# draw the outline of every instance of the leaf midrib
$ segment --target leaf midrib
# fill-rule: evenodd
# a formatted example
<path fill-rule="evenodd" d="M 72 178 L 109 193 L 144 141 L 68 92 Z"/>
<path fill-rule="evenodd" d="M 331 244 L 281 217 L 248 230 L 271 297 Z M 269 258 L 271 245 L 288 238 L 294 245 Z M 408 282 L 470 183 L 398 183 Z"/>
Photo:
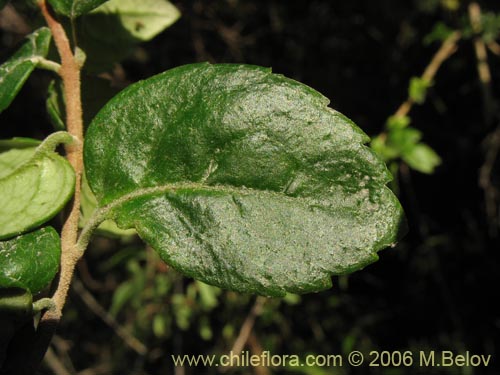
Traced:
<path fill-rule="evenodd" d="M 209 185 L 191 182 L 192 183 L 172 183 L 151 187 L 145 187 L 137 189 L 132 192 L 123 195 L 98 208 L 98 209 L 103 210 L 110 211 L 115 208 L 134 199 L 149 195 L 171 192 L 175 192 L 181 190 L 202 190 L 211 192 L 231 194 L 241 194 L 247 192 L 249 196 L 253 193 L 260 194 L 268 194 L 272 196 L 278 196 L 293 199 L 302 199 L 306 197 L 292 197 L 282 192 L 278 192 L 267 190 L 259 190 L 246 187 L 229 187 L 226 185 Z"/>

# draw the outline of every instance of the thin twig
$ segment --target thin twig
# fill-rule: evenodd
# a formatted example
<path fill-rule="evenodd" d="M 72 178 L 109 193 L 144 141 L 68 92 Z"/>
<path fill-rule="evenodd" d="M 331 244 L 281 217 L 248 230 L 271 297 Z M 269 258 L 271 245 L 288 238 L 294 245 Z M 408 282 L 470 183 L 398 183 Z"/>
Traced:
<path fill-rule="evenodd" d="M 125 343 L 128 346 L 137 353 L 142 356 L 147 353 L 147 349 L 145 345 L 132 335 L 116 321 L 116 319 L 107 312 L 92 295 L 91 293 L 87 291 L 83 285 L 79 280 L 75 279 L 72 285 L 73 289 L 89 309 L 111 328 L 115 331 L 115 332 Z"/>
<path fill-rule="evenodd" d="M 494 54 L 498 56 L 500 56 L 500 44 L 499 44 L 495 41 L 491 41 L 487 43 L 487 45 L 488 49 Z"/>
<path fill-rule="evenodd" d="M 51 370 L 54 374 L 55 375 L 71 375 L 71 373 L 64 365 L 59 359 L 52 348 L 49 347 L 44 358 L 44 362 Z"/>
<path fill-rule="evenodd" d="M 231 351 L 234 353 L 238 353 L 242 351 L 254 326 L 256 318 L 262 313 L 263 307 L 267 300 L 266 298 L 259 296 L 256 300 L 253 306 L 241 327 L 239 334 L 233 345 Z"/>
<path fill-rule="evenodd" d="M 77 267 L 79 276 L 85 286 L 92 291 L 103 292 L 113 290 L 117 285 L 111 285 L 107 282 L 103 282 L 96 280 L 90 272 L 85 258 L 83 258 L 78 262 Z"/>
<path fill-rule="evenodd" d="M 17 34 L 23 37 L 27 34 L 30 33 L 32 29 L 22 15 L 17 12 L 13 5 L 7 4 L 4 8 L 0 10 L 0 29 L 13 33 Z"/>
<path fill-rule="evenodd" d="M 489 231 L 491 236 L 495 237 L 498 233 L 498 227 L 499 221 L 497 203 L 499 192 L 497 188 L 492 183 L 491 178 L 494 167 L 500 151 L 500 125 L 494 132 L 488 135 L 485 142 L 486 144 L 486 151 L 485 160 L 480 169 L 479 184 L 484 191 L 486 215 L 487 215 L 489 223 Z"/>
<path fill-rule="evenodd" d="M 486 44 L 480 35 L 482 31 L 481 16 L 481 9 L 478 3 L 474 2 L 469 5 L 468 11 L 469 13 L 469 19 L 473 30 L 476 35 L 473 41 L 476 59 L 477 61 L 477 69 L 481 85 L 481 89 L 483 100 L 483 111 L 484 119 L 487 125 L 490 125 L 493 119 L 494 109 L 494 103 L 491 86 L 491 72 L 488 63 Z"/>
<path fill-rule="evenodd" d="M 112 374 L 113 368 L 111 364 L 112 363 L 106 362 L 95 366 L 96 367 L 89 368 L 78 372 L 77 375 L 107 375 Z"/>
<path fill-rule="evenodd" d="M 237 355 L 242 351 L 246 344 L 249 337 L 252 332 L 256 319 L 262 312 L 264 306 L 267 300 L 266 298 L 260 296 L 256 298 L 256 299 L 254 304 L 248 314 L 245 320 L 240 329 L 239 334 L 232 347 L 229 353 L 234 353 Z M 220 369 L 221 373 L 226 371 L 231 367 L 229 366 Z"/>
<path fill-rule="evenodd" d="M 51 342 L 51 347 L 53 347 L 57 354 L 59 359 L 60 359 L 71 374 L 77 373 L 70 357 L 70 352 L 72 348 L 74 343 L 68 340 L 64 339 L 56 334 L 55 334 Z"/>
<path fill-rule="evenodd" d="M 263 348 L 254 332 L 251 332 L 248 338 L 247 342 L 249 347 L 252 354 L 253 355 L 261 356 L 263 352 Z M 267 367 L 263 366 L 257 366 L 253 368 L 256 375 L 271 375 L 270 371 Z"/>
<path fill-rule="evenodd" d="M 435 54 L 425 69 L 421 77 L 424 80 L 428 82 L 432 82 L 439 69 L 444 62 L 452 55 L 456 52 L 458 46 L 458 42 L 461 37 L 461 33 L 457 31 L 454 31 L 444 40 L 439 49 Z M 404 102 L 403 102 L 394 115 L 396 117 L 402 117 L 407 116 L 414 104 L 414 101 L 410 97 Z"/>

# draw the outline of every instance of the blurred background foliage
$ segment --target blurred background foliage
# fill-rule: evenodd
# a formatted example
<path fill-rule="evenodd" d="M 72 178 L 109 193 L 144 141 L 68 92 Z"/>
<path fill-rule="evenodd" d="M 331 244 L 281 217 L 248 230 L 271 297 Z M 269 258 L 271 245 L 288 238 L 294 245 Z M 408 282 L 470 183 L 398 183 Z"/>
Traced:
<path fill-rule="evenodd" d="M 84 83 L 84 109 L 92 116 L 120 87 L 179 65 L 196 61 L 235 62 L 262 65 L 307 84 L 331 99 L 332 107 L 349 116 L 373 139 L 371 145 L 386 161 L 395 178 L 391 186 L 398 193 L 408 217 L 409 233 L 396 247 L 382 251 L 380 261 L 350 276 L 334 277 L 334 288 L 323 293 L 267 300 L 225 291 L 179 276 L 131 234 L 111 237 L 104 227 L 80 265 L 60 329 L 45 360 L 45 374 L 216 374 L 218 368 L 174 368 L 170 354 L 224 354 L 233 348 L 258 353 L 268 349 L 273 354 L 345 354 L 355 349 L 368 354 L 371 350 L 407 351 L 451 350 L 458 353 L 492 354 L 492 362 L 488 368 L 348 368 L 226 368 L 226 374 L 385 374 L 497 374 L 500 368 L 500 314 L 495 302 L 500 296 L 499 196 L 500 100 L 500 5 L 499 1 L 431 0 L 360 0 L 352 1 L 304 0 L 296 1 L 196 0 L 172 2 L 180 11 L 180 19 L 157 37 L 141 45 L 142 29 L 123 29 L 123 23 L 114 24 L 113 38 L 103 41 L 105 47 L 88 54 L 92 75 Z M 32 76 L 13 105 L 2 114 L 1 137 L 24 136 L 42 138 L 52 131 L 59 115 L 47 117 L 46 98 L 54 114 L 59 110 L 57 88 L 51 83 L 50 73 L 40 72 Z M 3 62 L 37 20 L 28 8 L 21 14 L 15 2 L 3 10 L 0 17 L 0 58 Z M 91 50 L 94 42 L 85 32 L 89 22 L 102 22 L 96 14 L 93 19 L 81 19 L 78 31 L 82 44 Z"/>

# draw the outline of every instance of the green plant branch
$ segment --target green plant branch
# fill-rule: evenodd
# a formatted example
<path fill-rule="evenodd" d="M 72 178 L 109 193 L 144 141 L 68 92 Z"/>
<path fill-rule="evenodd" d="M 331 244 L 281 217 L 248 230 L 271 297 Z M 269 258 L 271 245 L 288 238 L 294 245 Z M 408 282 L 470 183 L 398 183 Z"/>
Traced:
<path fill-rule="evenodd" d="M 35 57 L 37 58 L 32 58 L 31 61 L 32 61 L 36 64 L 37 68 L 43 69 L 54 72 L 58 74 L 59 74 L 61 68 L 60 64 L 50 60 L 40 57 Z"/>
<path fill-rule="evenodd" d="M 70 144 L 76 140 L 72 135 L 65 131 L 59 131 L 49 135 L 37 148 L 34 155 L 43 155 L 49 152 L 54 151 L 56 147 L 60 144 Z"/>
<path fill-rule="evenodd" d="M 455 53 L 458 47 L 458 42 L 461 38 L 462 34 L 458 31 L 454 31 L 443 41 L 438 51 L 434 55 L 421 76 L 421 79 L 428 82 L 432 82 L 439 69 L 444 62 Z M 395 117 L 402 117 L 407 116 L 415 103 L 412 98 L 408 97 L 405 102 L 403 102 L 394 114 Z"/>
<path fill-rule="evenodd" d="M 50 310 L 55 308 L 55 306 L 51 298 L 43 298 L 33 303 L 33 310 L 36 312 L 40 312 L 44 310 Z"/>
<path fill-rule="evenodd" d="M 90 240 L 93 233 L 102 222 L 106 220 L 106 216 L 109 211 L 108 206 L 102 208 L 96 209 L 82 230 L 78 239 L 76 243 L 76 248 L 82 255 L 88 245 Z"/>

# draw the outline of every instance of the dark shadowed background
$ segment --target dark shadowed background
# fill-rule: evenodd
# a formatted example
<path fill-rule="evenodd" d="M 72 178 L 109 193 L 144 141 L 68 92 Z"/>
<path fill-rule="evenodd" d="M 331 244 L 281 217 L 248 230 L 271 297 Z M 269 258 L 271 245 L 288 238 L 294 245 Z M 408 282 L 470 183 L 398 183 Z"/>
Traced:
<path fill-rule="evenodd" d="M 417 357 L 419 351 L 450 350 L 459 353 L 492 354 L 492 361 L 488 367 L 472 368 L 367 367 L 315 368 L 241 368 L 228 370 L 228 374 L 435 374 L 499 374 L 500 366 L 500 313 L 496 303 L 500 296 L 499 160 L 500 136 L 500 56 L 488 48 L 488 64 L 491 74 L 489 89 L 494 106 L 485 106 L 484 92 L 478 74 L 473 35 L 468 35 L 468 1 L 455 0 L 362 0 L 340 1 L 315 0 L 285 1 L 212 0 L 206 1 L 172 1 L 182 13 L 181 19 L 155 39 L 141 45 L 112 72 L 113 79 L 123 86 L 179 65 L 199 61 L 246 63 L 273 67 L 273 71 L 301 81 L 330 98 L 332 107 L 347 115 L 372 137 L 384 131 L 385 120 L 407 99 L 410 77 L 420 76 L 441 44 L 426 38 L 440 22 L 465 32 L 456 52 L 442 64 L 423 104 L 411 108 L 412 125 L 423 133 L 423 140 L 441 156 L 442 164 L 431 174 L 423 174 L 396 160 L 398 194 L 408 217 L 409 232 L 396 247 L 381 252 L 379 261 L 350 276 L 334 277 L 334 288 L 321 293 L 265 302 L 245 348 L 256 354 L 267 349 L 273 354 L 347 354 L 352 350 L 369 351 L 411 351 Z M 52 374 L 55 360 L 79 374 L 216 374 L 217 368 L 194 367 L 174 368 L 170 354 L 223 354 L 231 349 L 256 298 L 207 288 L 180 276 L 159 262 L 154 253 L 135 238 L 127 240 L 97 238 L 78 272 L 79 285 L 73 291 L 59 331 L 45 365 L 45 373 Z M 32 76 L 14 103 L 0 117 L 2 137 L 27 136 L 41 139 L 53 130 L 45 112 L 45 96 L 51 73 L 39 72 Z M 22 36 L 18 28 L 0 30 L 0 60 L 6 59 Z M 480 1 L 483 14 L 499 15 L 500 1 Z M 121 337 L 118 328 L 105 323 L 97 311 L 100 305 L 127 333 Z M 131 335 L 147 346 L 147 355 L 135 348 Z"/>

